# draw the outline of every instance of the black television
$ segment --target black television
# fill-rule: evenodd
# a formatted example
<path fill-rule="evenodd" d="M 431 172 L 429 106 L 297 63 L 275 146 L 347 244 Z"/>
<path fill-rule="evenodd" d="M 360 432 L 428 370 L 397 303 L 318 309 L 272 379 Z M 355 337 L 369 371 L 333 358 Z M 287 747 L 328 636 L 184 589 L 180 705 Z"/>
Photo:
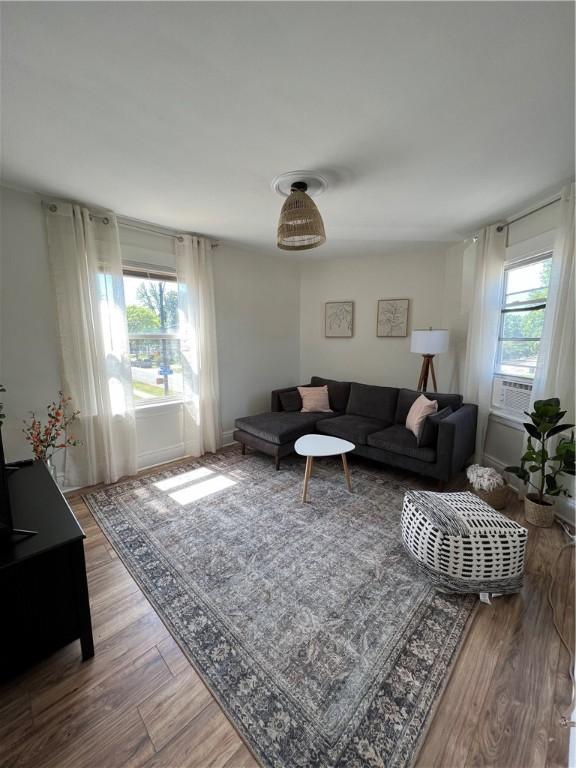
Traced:
<path fill-rule="evenodd" d="M 36 534 L 36 531 L 21 529 L 14 527 L 11 509 L 9 486 L 9 477 L 11 473 L 16 472 L 20 467 L 32 464 L 32 460 L 27 460 L 6 464 L 2 439 L 2 429 L 0 425 L 0 545 L 6 545 Z"/>
<path fill-rule="evenodd" d="M 8 483 L 8 478 L 9 470 L 6 465 L 2 439 L 2 429 L 0 426 L 0 542 L 4 543 L 11 540 L 14 528 L 13 523 L 10 505 L 10 497 Z"/>

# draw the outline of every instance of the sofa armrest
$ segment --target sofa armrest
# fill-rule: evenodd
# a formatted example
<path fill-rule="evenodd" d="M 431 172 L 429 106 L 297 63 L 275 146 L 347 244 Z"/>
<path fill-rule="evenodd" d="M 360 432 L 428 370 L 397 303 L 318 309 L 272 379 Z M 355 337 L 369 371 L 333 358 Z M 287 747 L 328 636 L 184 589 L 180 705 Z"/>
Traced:
<path fill-rule="evenodd" d="M 462 469 L 467 461 L 475 452 L 478 407 L 474 404 L 463 404 L 462 406 L 440 422 L 438 426 L 437 459 L 443 480 L 448 480 L 455 474 Z"/>
<path fill-rule="evenodd" d="M 294 386 L 273 390 L 271 393 L 271 412 L 279 412 L 284 410 L 280 401 L 280 394 L 282 393 L 296 391 L 298 386 L 298 385 Z M 305 385 L 299 385 L 301 386 L 307 386 Z"/>

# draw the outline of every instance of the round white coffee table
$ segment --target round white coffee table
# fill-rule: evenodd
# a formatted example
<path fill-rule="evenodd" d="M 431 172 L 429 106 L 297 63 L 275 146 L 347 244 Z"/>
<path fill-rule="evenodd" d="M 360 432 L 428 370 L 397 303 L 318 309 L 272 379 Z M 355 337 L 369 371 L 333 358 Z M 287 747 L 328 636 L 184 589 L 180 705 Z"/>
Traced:
<path fill-rule="evenodd" d="M 295 442 L 295 450 L 299 455 L 306 456 L 306 464 L 302 497 L 302 501 L 306 502 L 308 483 L 311 475 L 314 457 L 341 455 L 343 467 L 349 491 L 352 492 L 351 482 L 346 453 L 354 450 L 355 446 L 353 443 L 336 437 L 318 434 L 309 434 L 301 437 Z"/>

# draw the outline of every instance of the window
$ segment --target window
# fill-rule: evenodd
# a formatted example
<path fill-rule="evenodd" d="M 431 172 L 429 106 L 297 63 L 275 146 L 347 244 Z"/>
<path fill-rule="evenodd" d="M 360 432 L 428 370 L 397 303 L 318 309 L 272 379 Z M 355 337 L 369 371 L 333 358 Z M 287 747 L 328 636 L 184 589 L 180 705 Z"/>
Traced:
<path fill-rule="evenodd" d="M 178 319 L 178 285 L 174 274 L 124 269 L 124 285 L 134 399 L 136 406 L 154 402 L 181 399 L 183 390 Z"/>
<path fill-rule="evenodd" d="M 532 379 L 535 373 L 544 321 L 552 261 L 552 253 L 547 253 L 530 260 L 508 266 L 505 270 L 497 355 L 495 369 L 495 373 L 506 377 L 510 376 Z"/>

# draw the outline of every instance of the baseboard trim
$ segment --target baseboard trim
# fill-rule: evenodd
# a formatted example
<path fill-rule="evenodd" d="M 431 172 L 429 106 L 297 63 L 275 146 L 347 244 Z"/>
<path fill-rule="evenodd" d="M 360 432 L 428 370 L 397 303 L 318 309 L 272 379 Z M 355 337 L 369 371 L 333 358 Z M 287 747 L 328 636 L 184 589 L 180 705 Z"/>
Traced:
<path fill-rule="evenodd" d="M 490 454 L 484 453 L 484 460 L 488 465 L 493 467 L 499 470 L 503 470 L 506 465 L 505 463 Z"/>
<path fill-rule="evenodd" d="M 227 430 L 229 431 L 224 431 L 222 434 L 222 443 L 223 447 L 226 446 L 233 444 L 236 442 L 233 438 L 233 434 L 234 430 Z"/>

